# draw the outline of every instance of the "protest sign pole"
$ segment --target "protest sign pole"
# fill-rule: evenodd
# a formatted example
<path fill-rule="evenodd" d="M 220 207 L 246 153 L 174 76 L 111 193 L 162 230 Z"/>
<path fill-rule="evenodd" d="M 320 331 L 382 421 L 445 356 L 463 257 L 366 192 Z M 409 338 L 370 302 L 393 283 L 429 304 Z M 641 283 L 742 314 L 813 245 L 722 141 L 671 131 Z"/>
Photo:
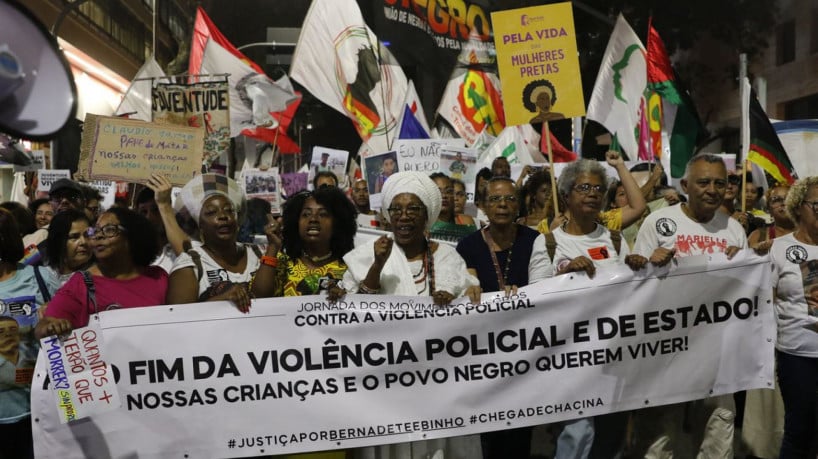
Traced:
<path fill-rule="evenodd" d="M 551 191 L 554 207 L 554 215 L 556 216 L 559 212 L 558 197 L 557 193 L 556 178 L 554 172 L 554 164 L 551 140 L 550 135 L 549 121 L 544 121 L 542 127 L 541 135 L 547 146 L 547 152 L 549 164 L 549 171 L 551 182 Z"/>

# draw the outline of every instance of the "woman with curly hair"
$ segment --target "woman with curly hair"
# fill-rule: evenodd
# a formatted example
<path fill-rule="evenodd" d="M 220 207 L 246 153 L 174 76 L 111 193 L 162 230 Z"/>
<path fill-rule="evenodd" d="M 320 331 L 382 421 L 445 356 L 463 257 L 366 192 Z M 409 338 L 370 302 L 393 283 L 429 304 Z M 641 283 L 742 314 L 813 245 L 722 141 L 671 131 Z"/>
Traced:
<path fill-rule="evenodd" d="M 537 114 L 530 120 L 530 123 L 539 123 L 556 120 L 565 119 L 564 114 L 550 111 L 557 100 L 555 86 L 550 81 L 543 79 L 532 81 L 525 86 L 522 96 L 524 107 L 530 111 Z"/>
<path fill-rule="evenodd" d="M 293 296 L 335 293 L 333 288 L 342 278 L 347 269 L 342 257 L 353 249 L 357 225 L 355 207 L 340 189 L 333 187 L 326 187 L 310 192 L 300 192 L 288 200 L 283 210 L 283 253 L 279 253 L 277 274 L 274 284 L 273 296 Z"/>
<path fill-rule="evenodd" d="M 525 207 L 523 216 L 519 218 L 517 223 L 536 229 L 541 222 L 545 220 L 553 219 L 554 215 L 551 192 L 551 177 L 548 172 L 541 170 L 531 174 L 523 187 L 523 195 L 528 197 L 528 201 L 524 201 Z"/>
<path fill-rule="evenodd" d="M 165 303 L 165 295 L 168 283 L 168 276 L 162 268 L 150 265 L 159 253 L 159 247 L 153 225 L 144 217 L 129 209 L 114 207 L 101 214 L 94 227 L 89 227 L 86 231 L 96 262 L 88 269 L 74 274 L 62 288 L 56 293 L 46 309 L 43 319 L 38 323 L 35 332 L 38 339 L 47 336 L 65 334 L 74 329 L 87 326 L 92 315 L 100 311 L 115 309 L 161 305 Z"/>

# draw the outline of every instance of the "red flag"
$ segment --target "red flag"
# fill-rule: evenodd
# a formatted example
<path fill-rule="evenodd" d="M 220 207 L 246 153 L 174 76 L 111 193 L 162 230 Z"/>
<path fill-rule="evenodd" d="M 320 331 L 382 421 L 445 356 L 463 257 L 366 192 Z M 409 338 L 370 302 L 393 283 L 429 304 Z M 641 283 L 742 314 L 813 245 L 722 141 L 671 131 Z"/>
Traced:
<path fill-rule="evenodd" d="M 248 58 L 235 47 L 232 44 L 218 29 L 209 17 L 201 7 L 197 7 L 196 16 L 194 24 L 189 63 L 189 75 L 199 74 L 204 52 L 208 39 L 211 39 L 237 57 L 244 61 L 259 73 L 263 74 L 265 72 L 259 66 Z"/>
<path fill-rule="evenodd" d="M 261 67 L 252 61 L 234 46 L 218 29 L 202 8 L 198 7 L 194 24 L 189 63 L 189 75 L 195 75 L 201 73 L 202 64 L 204 60 L 207 44 L 210 40 L 243 62 L 253 70 L 261 75 L 266 75 Z M 271 116 L 280 124 L 270 129 L 261 127 L 247 128 L 241 130 L 241 134 L 277 145 L 281 153 L 296 153 L 300 151 L 300 147 L 291 139 L 286 134 L 288 127 L 301 100 L 301 94 L 295 90 L 296 97 L 288 103 L 285 110 L 281 112 L 271 112 Z"/>
<path fill-rule="evenodd" d="M 577 154 L 563 146 L 550 130 L 548 132 L 548 137 L 546 134 L 545 123 L 543 123 L 540 149 L 547 158 L 548 146 L 546 142 L 546 137 L 550 139 L 553 158 L 554 162 L 574 162 L 577 158 Z"/>

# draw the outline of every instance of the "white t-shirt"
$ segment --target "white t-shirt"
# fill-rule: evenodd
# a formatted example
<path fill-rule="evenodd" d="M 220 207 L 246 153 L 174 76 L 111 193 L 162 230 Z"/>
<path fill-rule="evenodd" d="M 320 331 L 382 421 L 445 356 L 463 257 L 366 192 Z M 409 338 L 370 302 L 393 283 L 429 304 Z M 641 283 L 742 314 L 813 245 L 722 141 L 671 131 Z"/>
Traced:
<path fill-rule="evenodd" d="M 554 253 L 553 267 L 556 272 L 576 257 L 584 256 L 592 260 L 596 268 L 616 265 L 624 262 L 626 256 L 630 253 L 627 243 L 621 243 L 618 255 L 608 229 L 598 223 L 595 230 L 585 235 L 573 235 L 565 232 L 561 227 L 557 228 L 552 232 L 557 243 Z"/>
<path fill-rule="evenodd" d="M 169 274 L 171 273 L 176 259 L 177 258 L 174 251 L 169 243 L 162 248 L 162 250 L 155 260 L 150 264 L 160 267 Z M 191 240 L 191 244 L 192 248 L 201 248 L 202 242 Z"/>
<path fill-rule="evenodd" d="M 642 224 L 639 231 L 632 252 L 649 258 L 657 248 L 676 249 L 676 257 L 718 253 L 724 253 L 728 247 L 733 246 L 741 248 L 747 247 L 747 239 L 743 228 L 739 222 L 720 211 L 716 212 L 714 216 L 709 222 L 701 223 L 694 221 L 683 212 L 681 204 L 662 208 L 648 215 Z"/>
<path fill-rule="evenodd" d="M 229 281 L 235 283 L 245 283 L 250 281 L 260 265 L 260 260 L 250 245 L 238 244 L 237 245 L 246 247 L 247 259 L 246 266 L 244 272 L 236 272 L 228 271 L 220 266 L 209 254 L 207 251 L 201 248 L 192 248 L 200 255 L 203 273 L 199 282 L 199 288 L 198 295 L 202 295 L 211 285 L 223 281 Z M 171 270 L 171 273 L 183 268 L 194 267 L 194 273 L 198 276 L 198 272 L 194 262 L 188 253 L 182 253 L 176 259 Z"/>
<path fill-rule="evenodd" d="M 803 327 L 814 326 L 818 320 L 818 310 L 810 311 L 805 293 L 815 292 L 811 294 L 818 300 L 818 246 L 805 244 L 799 241 L 791 234 L 774 239 L 770 252 L 772 264 L 772 275 L 771 280 L 777 294 L 774 300 L 778 330 L 777 349 L 790 354 L 807 357 L 818 357 L 818 332 Z M 818 308 L 818 301 L 813 307 Z"/>

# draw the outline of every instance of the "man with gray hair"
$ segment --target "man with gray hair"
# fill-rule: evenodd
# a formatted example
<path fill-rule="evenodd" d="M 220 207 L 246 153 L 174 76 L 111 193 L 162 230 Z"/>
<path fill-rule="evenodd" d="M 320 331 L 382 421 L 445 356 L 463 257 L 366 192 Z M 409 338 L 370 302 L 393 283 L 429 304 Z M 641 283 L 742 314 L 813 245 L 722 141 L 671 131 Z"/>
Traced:
<path fill-rule="evenodd" d="M 632 251 L 647 258 L 655 266 L 664 266 L 675 258 L 704 254 L 725 253 L 730 259 L 740 250 L 748 247 L 744 230 L 739 222 L 720 210 L 727 186 L 727 171 L 722 158 L 711 154 L 701 154 L 693 157 L 688 163 L 681 183 L 683 191 L 688 195 L 688 201 L 660 209 L 647 216 L 640 229 Z M 695 457 L 698 450 L 699 457 L 717 458 L 732 457 L 733 429 L 735 408 L 731 394 L 701 400 L 641 410 L 635 415 L 636 448 L 633 452 L 642 456 L 650 443 L 654 443 L 646 457 L 664 457 L 657 449 L 672 450 L 672 457 Z M 691 439 L 701 439 L 701 448 L 692 450 L 700 443 L 683 438 L 687 429 L 681 428 L 684 422 L 694 425 Z"/>

